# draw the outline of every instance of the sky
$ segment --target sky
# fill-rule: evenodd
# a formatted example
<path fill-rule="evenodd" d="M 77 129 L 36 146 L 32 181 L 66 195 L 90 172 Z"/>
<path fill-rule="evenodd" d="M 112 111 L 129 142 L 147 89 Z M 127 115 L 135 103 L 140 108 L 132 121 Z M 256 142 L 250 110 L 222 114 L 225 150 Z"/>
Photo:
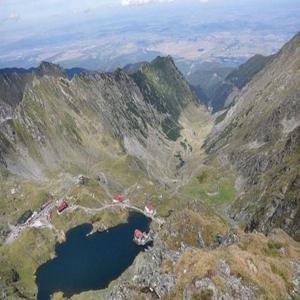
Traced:
<path fill-rule="evenodd" d="M 33 27 L 34 25 L 57 24 L 55 25 L 71 22 L 77 19 L 81 20 L 108 16 L 113 17 L 119 13 L 125 13 L 133 7 L 139 7 L 140 12 L 144 13 L 155 6 L 166 6 L 171 7 L 177 5 L 183 4 L 187 7 L 193 4 L 199 4 L 198 8 L 204 10 L 208 7 L 236 6 L 237 7 L 251 5 L 263 6 L 262 2 L 268 5 L 280 5 L 284 7 L 296 6 L 299 7 L 299 0 L 267 0 L 263 1 L 253 0 L 196 0 L 192 1 L 186 0 L 83 0 L 73 0 L 71 1 L 59 0 L 0 0 L 0 31 L 3 38 L 15 38 L 16 32 L 22 29 L 37 31 L 39 29 Z"/>
<path fill-rule="evenodd" d="M 189 35 L 190 39 L 198 39 L 197 31 L 202 32 L 204 27 L 210 30 L 216 27 L 215 33 L 234 30 L 245 22 L 243 30 L 249 30 L 256 31 L 255 26 L 265 29 L 262 35 L 273 34 L 284 42 L 300 29 L 300 1 L 296 0 L 159 0 L 76 0 L 69 1 L 61 0 L 0 0 L 0 67 L 14 64 L 28 66 L 36 63 L 40 58 L 57 59 L 58 52 L 61 57 L 74 46 L 86 47 L 90 42 L 101 51 L 104 42 L 99 40 L 107 35 L 109 38 L 116 37 L 110 46 L 115 47 L 117 39 L 124 37 L 122 46 L 122 53 L 134 44 L 148 44 L 147 41 L 153 41 L 151 49 L 162 48 L 155 46 L 172 37 L 178 42 L 179 38 Z M 110 58 L 118 54 L 113 51 L 106 56 Z M 144 41 L 140 36 L 146 31 Z M 85 51 L 85 55 L 96 55 Z M 236 23 L 232 28 L 227 24 Z M 279 46 L 274 44 L 274 49 Z"/>

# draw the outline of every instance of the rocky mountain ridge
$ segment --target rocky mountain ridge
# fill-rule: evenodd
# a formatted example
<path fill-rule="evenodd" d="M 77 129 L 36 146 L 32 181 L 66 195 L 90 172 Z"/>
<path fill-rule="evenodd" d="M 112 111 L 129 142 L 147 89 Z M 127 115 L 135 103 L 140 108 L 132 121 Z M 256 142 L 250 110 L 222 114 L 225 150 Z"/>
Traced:
<path fill-rule="evenodd" d="M 200 69 L 194 73 L 188 75 L 188 79 L 194 89 L 200 100 L 200 102 L 212 108 L 215 113 L 229 106 L 238 92 L 250 82 L 265 66 L 271 62 L 274 56 L 265 56 L 257 54 L 236 68 L 219 65 L 208 67 L 207 71 L 204 64 L 203 70 Z"/>
<path fill-rule="evenodd" d="M 146 196 L 153 197 L 159 208 L 161 216 L 172 213 L 172 203 L 175 196 L 171 196 L 182 183 L 190 177 L 190 172 L 197 167 L 196 163 L 204 152 L 200 146 L 211 129 L 213 122 L 213 118 L 206 108 L 198 104 L 196 97 L 170 57 L 159 57 L 151 63 L 147 64 L 130 75 L 119 69 L 111 73 L 79 73 L 70 80 L 60 67 L 49 63 L 43 63 L 40 67 L 29 74 L 9 74 L 19 78 L 23 85 L 14 94 L 12 89 L 6 89 L 11 93 L 1 101 L 10 106 L 10 113 L 5 115 L 0 125 L 1 180 L 0 185 L 0 266 L 1 286 L 8 297 L 34 299 L 36 294 L 35 273 L 38 266 L 46 261 L 52 255 L 55 244 L 63 239 L 64 232 L 78 224 L 88 222 L 93 224 L 95 230 L 111 227 L 122 222 L 126 217 L 127 209 L 118 209 L 111 206 L 113 194 L 121 193 L 130 199 L 130 203 L 142 211 Z M 49 224 L 40 228 L 26 228 L 23 232 L 18 231 L 17 222 L 23 216 L 33 211 L 40 212 L 49 199 L 57 203 L 65 198 L 72 207 L 86 207 L 83 211 L 71 210 L 61 217 L 53 210 L 53 218 Z M 30 247 L 32 254 L 20 257 L 18 247 Z M 7 235 L 16 232 L 16 236 L 12 236 L 11 243 L 7 243 Z M 81 174 L 85 179 L 83 184 L 77 184 Z M 90 213 L 90 209 L 95 209 L 95 213 Z"/>
<path fill-rule="evenodd" d="M 105 290 L 86 292 L 73 296 L 71 300 L 86 299 L 227 299 L 297 299 L 300 291 L 300 249 L 298 241 L 299 227 L 299 183 L 300 139 L 299 132 L 300 34 L 298 34 L 235 96 L 230 107 L 216 117 L 199 104 L 193 91 L 170 57 L 158 57 L 152 62 L 135 66 L 130 74 L 119 69 L 112 73 L 93 73 L 81 72 L 70 79 L 59 66 L 44 63 L 32 73 L 0 75 L 1 97 L 0 105 L 3 117 L 0 126 L 0 157 L 1 171 L 0 194 L 0 233 L 5 237 L 10 231 L 8 224 L 13 224 L 27 209 L 38 210 L 56 193 L 58 199 L 68 199 L 73 208 L 62 217 L 55 215 L 52 221 L 52 229 L 27 228 L 15 243 L 0 245 L 0 283 L 6 297 L 34 299 L 36 292 L 34 273 L 37 267 L 51 257 L 55 243 L 61 240 L 66 230 L 84 222 L 91 222 L 95 229 L 106 229 L 123 221 L 127 211 L 118 206 L 111 212 L 88 214 L 96 207 L 111 206 L 112 194 L 116 192 L 124 193 L 136 207 L 143 207 L 150 196 L 157 207 L 157 214 L 165 219 L 165 223 L 150 225 L 155 237 L 154 246 L 137 257 L 133 265 Z M 34 257 L 18 255 L 29 244 Z M 52 299 L 63 299 L 63 294 L 57 293 Z M 77 183 L 78 174 L 84 174 L 82 182 Z M 79 212 L 76 207 L 86 208 Z"/>
<path fill-rule="evenodd" d="M 79 68 L 67 69 L 63 69 L 56 65 L 46 62 L 42 62 L 37 68 L 24 69 L 20 68 L 8 68 L 0 70 L 0 121 L 4 119 L 12 116 L 13 111 L 16 107 L 22 100 L 25 86 L 33 81 L 34 76 L 41 77 L 45 75 L 52 76 L 60 76 L 64 77 L 67 75 L 71 80 L 75 74 L 79 74 L 83 72 L 92 73 L 86 70 Z"/>
<path fill-rule="evenodd" d="M 149 153 L 161 152 L 159 148 L 161 143 L 166 144 L 162 149 L 167 149 L 169 144 L 176 141 L 179 137 L 180 128 L 179 119 L 181 112 L 188 106 L 195 107 L 206 121 L 210 117 L 204 108 L 198 107 L 195 97 L 182 76 L 176 68 L 171 58 L 159 58 L 144 67 L 136 73 L 130 76 L 120 70 L 113 73 L 82 73 L 69 80 L 61 68 L 52 64 L 44 63 L 31 74 L 12 74 L 19 78 L 19 82 L 15 82 L 9 87 L 10 94 L 3 97 L 1 108 L 3 112 L 10 111 L 3 115 L 1 126 L 1 149 L 3 165 L 10 171 L 17 174 L 40 175 L 45 164 L 47 171 L 59 166 L 66 157 L 64 149 L 68 149 L 68 158 L 72 161 L 84 161 L 84 153 L 91 152 L 95 156 L 91 159 L 97 159 L 97 153 L 102 153 L 97 149 L 97 144 L 88 149 L 88 140 L 96 133 L 100 136 L 108 136 L 112 139 L 116 138 L 125 149 L 127 153 L 145 161 L 152 158 L 152 165 L 157 164 L 157 158 L 151 157 Z M 170 154 L 166 151 L 165 161 Z M 2 85 L 8 85 L 7 81 Z"/>
<path fill-rule="evenodd" d="M 224 120 L 216 125 L 206 144 L 207 152 L 229 160 L 239 172 L 240 176 L 236 182 L 239 192 L 239 196 L 230 209 L 230 216 L 237 221 L 245 224 L 247 230 L 257 229 L 266 232 L 275 227 L 281 227 L 298 239 L 300 226 L 299 221 L 300 202 L 299 195 L 299 165 L 300 146 L 299 141 L 300 127 L 300 89 L 300 74 L 299 70 L 300 62 L 300 34 L 297 34 L 252 81 L 235 97 L 234 104 L 222 115 Z"/>

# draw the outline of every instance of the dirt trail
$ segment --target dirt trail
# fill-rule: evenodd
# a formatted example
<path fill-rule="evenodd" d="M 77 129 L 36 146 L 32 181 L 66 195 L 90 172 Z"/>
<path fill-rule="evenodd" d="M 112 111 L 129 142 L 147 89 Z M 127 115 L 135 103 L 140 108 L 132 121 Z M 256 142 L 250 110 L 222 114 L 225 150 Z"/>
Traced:
<path fill-rule="evenodd" d="M 43 208 L 40 212 L 35 214 L 30 218 L 25 222 L 27 223 L 14 226 L 11 225 L 11 231 L 4 243 L 9 244 L 16 240 L 20 234 L 24 229 L 32 227 L 39 228 L 44 228 L 55 229 L 55 227 L 48 221 L 47 217 L 48 213 L 52 211 L 55 207 L 56 203 L 53 201 Z M 97 208 L 90 208 L 79 205 L 72 205 L 67 208 L 63 213 L 70 213 L 78 209 L 82 209 L 85 213 L 93 215 L 107 209 L 112 209 L 118 207 L 124 209 L 129 209 L 137 211 L 143 214 L 150 219 L 156 223 L 160 225 L 164 224 L 164 220 L 162 218 L 156 217 L 150 214 L 148 214 L 140 208 L 130 204 L 128 199 L 127 202 L 120 203 L 106 204 L 101 207 Z"/>
<path fill-rule="evenodd" d="M 139 212 L 143 214 L 149 218 L 153 221 L 160 225 L 161 225 L 165 222 L 164 221 L 162 218 L 156 217 L 150 214 L 148 214 L 143 210 L 142 209 L 130 204 L 126 203 L 119 203 L 121 204 L 115 203 L 117 204 L 113 204 L 105 205 L 99 208 L 90 208 L 84 207 L 80 205 L 74 205 L 70 206 L 67 210 L 69 212 L 76 211 L 74 210 L 80 209 L 84 211 L 85 213 L 94 215 L 95 214 L 100 212 L 106 209 L 109 209 L 119 207 L 123 209 L 131 209 Z"/>

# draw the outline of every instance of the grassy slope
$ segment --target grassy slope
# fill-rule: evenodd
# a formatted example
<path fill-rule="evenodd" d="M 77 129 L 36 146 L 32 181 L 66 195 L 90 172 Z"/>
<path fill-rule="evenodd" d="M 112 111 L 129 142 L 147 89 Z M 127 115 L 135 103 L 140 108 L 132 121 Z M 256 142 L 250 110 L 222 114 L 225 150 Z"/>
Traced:
<path fill-rule="evenodd" d="M 299 237 L 299 221 L 295 217 L 299 215 L 299 184 L 297 178 L 299 171 L 299 146 L 300 142 L 299 133 L 299 119 L 299 71 L 300 63 L 299 58 L 299 34 L 279 52 L 268 65 L 240 94 L 236 99 L 235 105 L 231 107 L 223 120 L 218 125 L 220 131 L 211 139 L 206 148 L 209 153 L 217 151 L 220 157 L 226 156 L 236 168 L 244 183 L 239 193 L 238 198 L 230 211 L 232 217 L 241 222 L 250 230 L 257 229 L 267 232 L 272 228 L 280 226 L 295 237 Z M 285 129 L 285 122 L 293 124 L 290 128 Z"/>
<path fill-rule="evenodd" d="M 156 205 L 160 214 L 167 216 L 171 210 L 177 212 L 169 218 L 176 223 L 176 228 L 185 228 L 189 234 L 180 235 L 178 229 L 176 239 L 167 242 L 171 248 L 179 247 L 181 240 L 192 246 L 196 245 L 197 232 L 200 227 L 205 230 L 204 239 L 208 244 L 216 233 L 226 230 L 228 225 L 210 209 L 206 209 L 201 203 L 205 203 L 215 207 L 231 201 L 235 198 L 234 184 L 236 175 L 234 171 L 222 165 L 221 161 L 214 161 L 199 168 L 194 168 L 199 161 L 205 159 L 201 145 L 211 125 L 205 126 L 196 122 L 191 132 L 181 131 L 182 138 L 186 137 L 193 147 L 193 154 L 188 159 L 182 173 L 184 184 L 174 196 L 162 186 L 158 185 L 156 181 L 146 176 L 143 169 L 139 167 L 137 161 L 123 152 L 121 147 L 109 136 L 103 135 L 101 139 L 97 138 L 100 129 L 88 120 L 94 117 L 91 111 L 87 111 L 88 118 L 83 120 L 78 119 L 76 112 L 68 108 L 71 114 L 61 116 L 62 124 L 52 124 L 51 113 L 41 120 L 51 130 L 46 132 L 52 141 L 56 143 L 55 133 L 62 130 L 67 132 L 67 142 L 71 141 L 86 146 L 90 152 L 96 149 L 101 149 L 101 157 L 90 156 L 83 166 L 68 164 L 67 171 L 74 175 L 84 173 L 91 178 L 85 186 L 79 187 L 64 185 L 60 180 L 60 174 L 51 173 L 52 178 L 59 178 L 47 184 L 25 184 L 12 181 L 1 187 L 6 200 L 0 210 L 1 220 L 14 222 L 26 209 L 37 209 L 45 199 L 47 193 L 55 190 L 58 196 L 67 195 L 71 197 L 71 202 L 90 207 L 96 207 L 111 201 L 96 181 L 96 175 L 100 172 L 104 172 L 107 176 L 111 192 L 122 191 L 134 185 L 134 190 L 128 194 L 135 205 L 143 207 L 145 194 L 152 194 Z M 81 212 L 66 214 L 61 217 L 54 215 L 53 221 L 58 232 L 27 230 L 18 242 L 9 248 L 1 247 L 2 256 L 0 264 L 5 266 L 3 274 L 4 278 L 10 277 L 12 265 L 21 277 L 17 282 L 12 284 L 29 295 L 35 293 L 36 289 L 34 285 L 34 272 L 37 266 L 48 259 L 52 252 L 55 241 L 60 238 L 60 232 L 84 222 L 92 222 L 97 227 L 114 225 L 126 219 L 126 214 L 116 211 L 107 211 L 95 216 L 88 216 Z M 178 296 L 181 291 L 185 279 L 181 272 L 182 268 L 191 264 L 195 265 L 190 276 L 201 276 L 202 272 L 208 268 L 213 269 L 215 261 L 223 256 L 228 260 L 236 274 L 242 274 L 249 283 L 255 280 L 244 267 L 245 259 L 240 266 L 239 256 L 255 255 L 255 251 L 245 238 L 238 250 L 230 250 L 228 254 L 224 251 L 218 250 L 213 252 L 201 250 L 195 254 L 183 256 L 176 268 L 179 280 L 178 290 L 174 291 L 174 297 Z M 172 108 L 172 120 L 178 127 L 183 121 L 177 111 L 181 105 L 185 106 L 181 96 L 186 86 L 179 86 L 175 96 L 172 90 L 165 89 L 168 84 L 173 84 L 178 78 L 167 77 L 166 82 L 162 81 L 160 77 L 165 75 L 157 71 L 159 60 L 150 66 L 143 67 L 142 74 L 146 90 L 148 83 L 157 94 L 149 96 L 148 100 L 164 112 L 165 108 L 159 100 L 164 95 L 167 100 L 167 105 L 171 105 L 175 98 L 176 105 Z M 277 249 L 262 238 L 257 242 L 254 237 L 253 243 L 264 245 L 255 264 L 259 264 L 272 257 L 274 266 L 271 272 L 276 274 L 265 278 L 277 279 L 278 273 L 289 282 L 291 274 L 285 271 L 286 261 L 282 261 Z M 35 263 L 29 255 L 19 258 L 18 253 L 37 242 L 40 247 L 35 247 L 33 252 L 38 258 Z M 40 106 L 33 102 L 33 98 L 28 98 L 25 103 L 32 115 L 39 114 Z M 62 95 L 58 92 L 50 101 L 50 111 L 60 110 L 61 102 L 56 100 Z M 76 299 L 94 299 L 95 295 L 100 298 L 101 292 L 88 292 L 73 298 Z M 193 201 L 206 215 L 194 209 L 177 213 L 186 207 Z M 278 290 L 278 285 L 270 287 L 271 291 L 266 291 L 267 295 L 274 295 Z M 17 185 L 18 193 L 13 197 L 10 193 L 10 188 Z M 26 136 L 22 142 L 27 143 L 26 134 L 21 131 L 17 137 Z M 70 161 L 79 158 L 68 152 L 65 158 L 70 154 Z M 84 123 L 85 127 L 78 127 L 78 121 Z M 207 267 L 203 269 L 203 264 L 211 260 Z M 83 130 L 89 132 L 90 136 L 82 134 Z M 180 136 L 176 132 L 175 136 L 168 136 L 172 139 Z M 279 278 L 279 286 L 282 287 L 282 279 Z M 264 269 L 259 276 L 265 276 Z M 61 295 L 57 294 L 55 299 L 60 299 Z M 265 269 L 270 270 L 270 262 Z M 194 278 L 186 278 L 190 283 Z M 193 130 L 197 131 L 197 135 L 193 135 Z"/>
<path fill-rule="evenodd" d="M 221 259 L 225 260 L 229 265 L 231 269 L 231 275 L 241 278 L 242 282 L 249 285 L 253 285 L 257 287 L 256 296 L 265 299 L 288 299 L 288 292 L 291 288 L 291 284 L 293 275 L 290 265 L 290 260 L 299 260 L 300 253 L 298 244 L 293 241 L 283 232 L 277 232 L 275 235 L 268 238 L 261 234 L 246 234 L 239 232 L 240 239 L 239 243 L 228 248 L 220 248 L 213 250 L 200 250 L 196 251 L 192 250 L 186 252 L 180 259 L 173 270 L 177 273 L 178 281 L 177 290 L 174 291 L 170 298 L 179 299 L 179 295 L 182 295 L 183 288 L 188 285 L 193 289 L 191 284 L 195 278 L 210 277 L 219 290 L 223 290 L 224 285 L 222 277 L 218 274 L 217 269 L 218 264 Z M 285 249 L 288 254 L 283 256 L 281 249 Z M 195 289 L 194 296 L 200 296 Z M 190 269 L 186 274 L 182 271 L 186 269 Z"/>
<path fill-rule="evenodd" d="M 168 137 L 170 139 L 174 141 L 180 136 L 180 126 L 178 123 L 179 115 L 188 103 L 195 101 L 195 98 L 190 89 L 186 81 L 176 68 L 171 58 L 165 58 L 159 57 L 150 64 L 143 65 L 139 71 L 132 75 L 134 79 L 146 97 L 145 100 L 152 104 L 158 111 L 164 114 L 168 114 L 164 119 L 162 123 L 162 128 L 164 132 Z"/>

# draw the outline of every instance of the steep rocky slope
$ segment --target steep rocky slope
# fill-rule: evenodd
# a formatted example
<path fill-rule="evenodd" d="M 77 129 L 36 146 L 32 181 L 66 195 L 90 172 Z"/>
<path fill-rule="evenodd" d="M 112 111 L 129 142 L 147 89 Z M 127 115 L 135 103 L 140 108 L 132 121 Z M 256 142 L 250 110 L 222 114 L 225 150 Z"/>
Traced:
<path fill-rule="evenodd" d="M 55 75 L 55 73 L 65 76 L 64 75 L 65 72 L 70 79 L 76 74 L 88 71 L 79 68 L 67 69 L 63 70 L 57 66 L 54 69 L 54 65 L 44 62 L 37 68 L 24 69 L 20 68 L 9 68 L 0 70 L 0 122 L 7 118 L 11 117 L 16 107 L 22 100 L 25 88 L 28 83 L 32 82 L 34 76 L 40 77 L 44 75 Z"/>
<path fill-rule="evenodd" d="M 273 57 L 274 56 L 265 56 L 257 54 L 249 59 L 244 64 L 240 65 L 237 69 L 230 72 L 226 78 L 226 80 L 228 80 L 234 84 L 237 88 L 242 89 L 247 83 L 251 81 L 256 74 L 265 67 L 268 63 L 272 61 Z"/>
<path fill-rule="evenodd" d="M 204 145 L 207 155 L 194 175 L 179 191 L 173 199 L 182 204 L 167 220 L 155 241 L 154 248 L 140 255 L 125 274 L 104 291 L 89 292 L 72 297 L 75 299 L 195 299 L 298 299 L 300 291 L 300 252 L 299 243 L 292 239 L 286 232 L 290 233 L 296 240 L 299 227 L 299 128 L 300 124 L 299 111 L 299 63 L 300 35 L 298 35 L 283 48 L 266 68 L 253 79 L 245 89 L 238 93 L 232 106 L 222 115 L 215 120 L 216 124 Z M 226 207 L 226 213 L 232 218 L 230 222 L 217 214 L 215 208 L 222 211 Z M 228 188 L 231 175 L 235 178 L 236 199 L 234 194 Z M 210 209 L 203 202 L 213 204 Z M 242 229 L 250 232 L 244 232 L 237 224 L 241 224 Z M 267 234 L 259 233 L 254 228 Z"/>
<path fill-rule="evenodd" d="M 21 81 L 4 82 L 3 85 L 8 87 L 10 94 L 8 98 L 4 92 L 2 110 L 6 111 L 6 104 L 10 109 L 10 113 L 5 114 L 6 120 L 1 123 L 1 157 L 2 165 L 11 173 L 38 179 L 44 177 L 46 172 L 62 170 L 68 167 L 83 167 L 87 158 L 94 162 L 102 160 L 105 155 L 113 155 L 115 142 L 119 141 L 119 151 L 123 147 L 128 154 L 138 158 L 151 170 L 155 170 L 172 157 L 173 145 L 180 136 L 181 125 L 179 119 L 185 109 L 196 110 L 203 122 L 210 118 L 205 109 L 198 106 L 194 95 L 182 76 L 177 70 L 171 58 L 158 58 L 150 64 L 145 65 L 141 70 L 130 76 L 120 70 L 110 74 L 100 73 L 91 74 L 83 73 L 69 80 L 62 69 L 57 66 L 44 63 L 31 74 L 12 74 Z M 104 138 L 113 141 L 105 144 Z M 170 171 L 174 172 L 174 166 L 170 166 Z"/>
<path fill-rule="evenodd" d="M 94 230 L 103 230 L 125 221 L 128 212 L 122 205 L 111 207 L 112 194 L 116 192 L 124 193 L 131 205 L 143 209 L 146 199 L 152 196 L 159 218 L 166 220 L 162 226 L 153 221 L 151 228 L 155 236 L 153 248 L 139 255 L 131 267 L 105 290 L 86 292 L 73 296 L 73 300 L 84 299 L 289 299 L 298 297 L 300 290 L 300 246 L 286 232 L 298 240 L 299 220 L 299 128 L 300 34 L 290 41 L 248 85 L 238 92 L 230 108 L 216 119 L 203 107 L 198 104 L 196 96 L 170 57 L 158 57 L 152 62 L 135 66 L 130 74 L 119 69 L 112 73 L 94 73 L 80 72 L 70 79 L 59 66 L 43 63 L 31 72 L 6 74 L 1 77 L 1 89 L 8 95 L 0 99 L 3 116 L 0 126 L 0 160 L 1 170 L 0 193 L 0 287 L 3 299 L 35 299 L 37 289 L 34 276 L 37 267 L 52 257 L 55 243 L 64 239 L 64 232 L 77 225 L 87 222 L 93 223 Z M 6 238 L 20 217 L 30 210 L 38 211 L 52 198 L 67 200 L 71 207 L 61 216 L 54 213 L 50 224 L 44 227 L 26 228 L 9 244 Z M 62 293 L 56 293 L 52 299 L 64 299 Z M 82 182 L 78 180 L 78 174 L 84 174 Z"/>
<path fill-rule="evenodd" d="M 1 123 L 6 119 L 12 116 L 14 110 L 19 103 L 22 99 L 23 94 L 26 84 L 32 80 L 32 75 L 27 72 L 23 74 L 17 73 L 11 73 L 0 74 L 0 121 Z"/>
<path fill-rule="evenodd" d="M 116 300 L 133 299 L 182 299 L 186 300 L 201 299 L 244 299 L 248 300 L 259 299 L 296 299 L 300 291 L 300 284 L 299 280 L 300 270 L 299 258 L 300 252 L 299 244 L 293 240 L 282 230 L 273 230 L 268 237 L 260 233 L 245 233 L 237 228 L 230 228 L 226 222 L 204 206 L 195 201 L 187 204 L 185 209 L 170 217 L 157 238 L 153 248 L 139 255 L 132 266 L 117 280 L 111 284 L 108 290 L 88 292 L 72 297 L 73 300 L 112 299 Z"/>
<path fill-rule="evenodd" d="M 234 104 L 223 116 L 206 143 L 206 150 L 212 156 L 217 156 L 226 164 L 227 160 L 234 165 L 239 174 L 236 184 L 239 194 L 237 199 L 228 211 L 231 218 L 238 222 L 242 222 L 247 230 L 257 229 L 264 232 L 268 232 L 275 227 L 280 227 L 299 240 L 300 186 L 299 187 L 300 132 L 300 34 L 297 34 L 273 59 L 269 65 L 251 81 L 251 83 L 236 96 Z"/>
<path fill-rule="evenodd" d="M 235 94 L 250 82 L 256 74 L 260 72 L 266 65 L 272 61 L 273 56 L 255 55 L 237 68 L 235 69 L 218 65 L 211 69 L 212 70 L 202 71 L 202 70 L 188 76 L 189 81 L 194 88 L 201 102 L 206 105 L 212 107 L 214 112 L 219 111 L 231 104 Z"/>
<path fill-rule="evenodd" d="M 112 195 L 118 191 L 129 198 L 131 204 L 143 209 L 146 195 L 152 196 L 162 215 L 169 215 L 174 198 L 171 194 L 176 190 L 177 182 L 189 177 L 191 171 L 197 167 L 196 163 L 204 152 L 201 148 L 202 143 L 213 125 L 213 118 L 206 109 L 198 104 L 196 97 L 170 57 L 159 57 L 152 62 L 146 64 L 130 75 L 119 69 L 112 73 L 93 73 L 81 72 L 70 79 L 59 66 L 44 62 L 36 69 L 30 71 L 3 75 L 2 83 L 7 94 L 2 93 L 1 108 L 8 106 L 9 112 L 4 111 L 0 127 L 0 168 L 1 172 L 0 191 L 0 285 L 4 290 L 3 295 L 14 298 L 34 299 L 36 294 L 35 273 L 38 266 L 48 260 L 53 253 L 55 243 L 62 240 L 65 231 L 78 224 L 91 222 L 97 231 L 120 223 L 126 219 L 128 210 L 111 207 Z M 9 244 L 6 237 L 15 230 L 17 221 L 30 211 L 39 212 L 53 194 L 56 200 L 67 198 L 70 205 L 83 207 L 87 207 L 87 211 L 71 211 L 61 218 L 54 212 L 51 224 L 37 228 L 28 228 Z M 77 185 L 78 174 L 84 174 L 85 184 Z M 30 254 L 18 255 L 22 249 L 30 247 Z M 96 213 L 86 213 L 95 208 Z M 109 209 L 98 210 L 104 206 Z M 19 81 L 13 80 L 15 76 Z"/>
<path fill-rule="evenodd" d="M 203 104 L 207 105 L 207 106 L 211 105 L 212 99 L 215 94 L 215 90 L 224 83 L 226 78 L 235 68 L 230 66 L 223 65 L 218 63 L 210 62 L 205 62 L 196 67 L 195 71 L 190 71 L 186 76 L 189 82 L 193 87 L 197 95 Z"/>

